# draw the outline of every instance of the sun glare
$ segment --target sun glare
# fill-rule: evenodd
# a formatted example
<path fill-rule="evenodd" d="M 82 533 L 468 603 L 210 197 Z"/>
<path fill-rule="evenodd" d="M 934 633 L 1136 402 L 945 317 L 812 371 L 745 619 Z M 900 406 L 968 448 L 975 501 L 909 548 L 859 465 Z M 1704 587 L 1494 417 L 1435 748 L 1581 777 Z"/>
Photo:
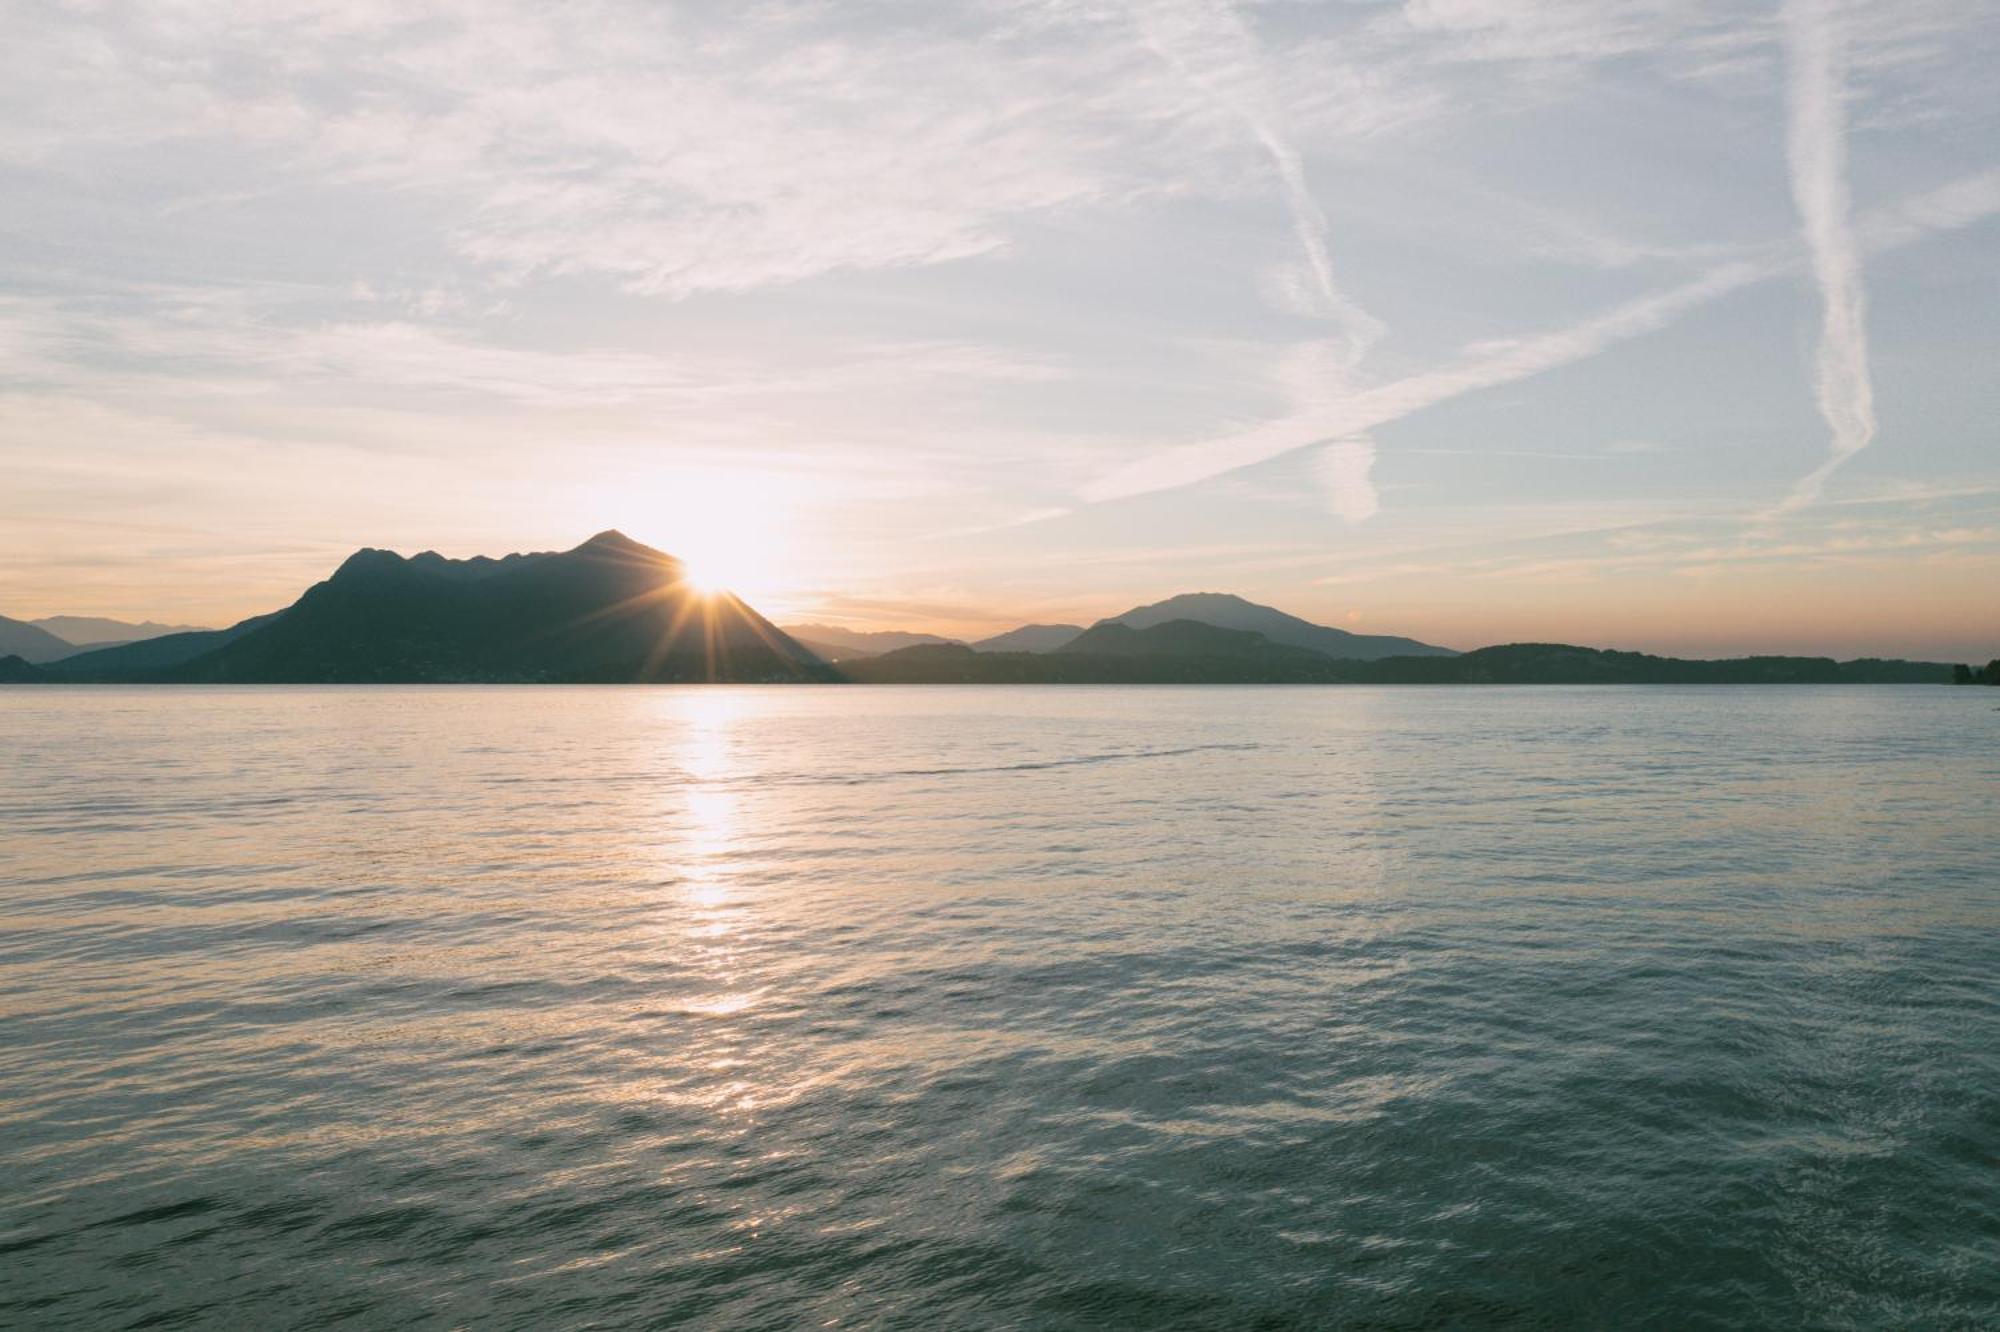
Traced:
<path fill-rule="evenodd" d="M 606 495 L 601 513 L 618 514 L 615 526 L 681 561 L 686 583 L 708 597 L 728 593 L 757 605 L 790 591 L 794 550 L 791 534 L 795 513 L 793 498 L 779 477 L 717 470 L 679 472 L 623 489 L 614 499 Z"/>
<path fill-rule="evenodd" d="M 681 516 L 678 520 L 660 527 L 659 544 L 682 562 L 683 579 L 697 591 L 710 596 L 726 593 L 748 596 L 768 591 L 778 572 L 766 523 L 757 520 L 754 512 L 724 504 L 713 514 Z"/>
<path fill-rule="evenodd" d="M 682 561 L 682 581 L 699 594 L 706 596 L 714 596 L 729 590 L 730 580 L 727 576 L 706 563 L 685 557 Z"/>

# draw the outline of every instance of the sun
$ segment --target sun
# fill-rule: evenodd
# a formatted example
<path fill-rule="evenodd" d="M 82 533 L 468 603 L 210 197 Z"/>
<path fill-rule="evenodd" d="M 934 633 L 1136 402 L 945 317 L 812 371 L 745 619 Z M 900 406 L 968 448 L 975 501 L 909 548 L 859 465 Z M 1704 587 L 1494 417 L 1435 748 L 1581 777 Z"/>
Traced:
<path fill-rule="evenodd" d="M 771 591 L 781 574 L 782 545 L 759 510 L 752 504 L 731 504 L 720 498 L 710 511 L 684 510 L 669 524 L 661 524 L 663 548 L 681 562 L 681 579 L 693 590 L 710 597 L 726 594 L 748 597 Z"/>
<path fill-rule="evenodd" d="M 579 521 L 593 526 L 614 525 L 674 558 L 680 565 L 679 581 L 704 597 L 733 596 L 759 608 L 768 601 L 782 604 L 793 592 L 800 557 L 795 538 L 802 509 L 811 499 L 798 479 L 779 473 L 720 467 L 689 467 L 620 476 L 616 483 L 605 482 L 585 493 Z"/>
<path fill-rule="evenodd" d="M 732 579 L 722 571 L 722 566 L 710 563 L 706 557 L 682 556 L 680 581 L 699 595 L 711 598 L 731 591 Z"/>

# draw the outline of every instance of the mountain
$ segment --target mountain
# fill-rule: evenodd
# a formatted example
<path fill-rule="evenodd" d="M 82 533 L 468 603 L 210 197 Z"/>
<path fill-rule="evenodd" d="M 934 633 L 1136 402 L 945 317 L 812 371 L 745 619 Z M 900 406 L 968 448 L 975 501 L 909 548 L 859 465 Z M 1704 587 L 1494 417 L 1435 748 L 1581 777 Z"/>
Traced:
<path fill-rule="evenodd" d="M 1027 624 L 991 637 L 975 641 L 969 645 L 976 651 L 990 653 L 1003 652 L 1041 653 L 1055 651 L 1084 632 L 1082 626 L 1063 624 Z"/>
<path fill-rule="evenodd" d="M 1190 657 L 1218 660 L 1320 664 L 1333 660 L 1321 653 L 1294 645 L 1278 643 L 1255 631 L 1229 629 L 1194 620 L 1173 620 L 1140 629 L 1113 620 L 1093 626 L 1057 650 L 1058 655 Z"/>
<path fill-rule="evenodd" d="M 1258 634 L 1182 620 L 1137 631 L 1120 624 L 1101 624 L 1054 653 L 982 653 L 961 645 L 919 646 L 841 665 L 844 676 L 861 683 L 1104 684 L 1292 684 L 1456 685 L 1819 684 L 1949 684 L 1955 675 L 1949 664 L 1869 659 L 1841 662 L 1826 658 L 1758 657 L 1723 660 L 1686 660 L 1557 644 L 1498 645 L 1451 657 L 1406 656 L 1366 661 L 1340 660 L 1294 645 L 1276 644 Z"/>
<path fill-rule="evenodd" d="M 878 655 L 877 653 L 844 648 L 823 642 L 800 637 L 785 630 L 795 642 L 826 662 L 836 662 Z"/>
<path fill-rule="evenodd" d="M 828 660 L 839 660 L 876 655 L 912 646 L 951 643 L 955 641 L 934 634 L 897 631 L 855 631 L 838 626 L 818 624 L 783 625 L 783 631 L 799 642 L 809 644 L 815 652 Z"/>
<path fill-rule="evenodd" d="M 283 612 L 274 612 L 250 618 L 223 630 L 196 630 L 179 632 L 133 642 L 105 646 L 77 653 L 45 666 L 47 678 L 83 682 L 143 681 L 156 677 L 166 669 L 179 666 L 240 637 L 276 619 Z"/>
<path fill-rule="evenodd" d="M 1256 632 L 1228 630 L 1192 621 L 1175 621 L 1138 631 L 1122 624 L 1100 624 L 1052 652 L 980 652 L 961 644 L 921 645 L 841 665 L 848 679 L 866 683 L 940 683 L 1075 684 L 1340 683 L 1359 667 L 1304 648 L 1274 643 Z"/>
<path fill-rule="evenodd" d="M 47 678 L 41 670 L 15 653 L 0 657 L 0 684 L 40 683 Z"/>
<path fill-rule="evenodd" d="M 80 678 L 103 678 L 103 658 L 122 653 L 119 677 L 195 683 L 765 681 L 839 678 L 828 667 L 733 595 L 705 596 L 686 582 L 679 561 L 610 530 L 569 551 L 456 561 L 429 551 L 407 558 L 386 550 L 362 549 L 281 613 L 209 635 L 178 635 L 100 652 Z M 147 648 L 182 659 L 141 668 L 132 665 Z"/>
<path fill-rule="evenodd" d="M 142 641 L 167 635 L 206 631 L 197 626 L 162 624 L 150 621 L 134 623 L 99 617 L 61 615 L 35 619 L 32 623 L 80 648 Z"/>
<path fill-rule="evenodd" d="M 41 664 L 54 661 L 76 653 L 77 647 L 36 624 L 0 616 L 0 656 L 17 656 L 31 664 Z"/>
<path fill-rule="evenodd" d="M 1453 651 L 1397 636 L 1364 635 L 1313 623 L 1230 594 L 1192 592 L 1133 609 L 1108 620 L 1141 629 L 1175 620 L 1191 620 L 1227 629 L 1257 631 L 1273 642 L 1308 648 L 1331 657 L 1349 660 L 1372 660 L 1393 656 L 1454 656 Z"/>

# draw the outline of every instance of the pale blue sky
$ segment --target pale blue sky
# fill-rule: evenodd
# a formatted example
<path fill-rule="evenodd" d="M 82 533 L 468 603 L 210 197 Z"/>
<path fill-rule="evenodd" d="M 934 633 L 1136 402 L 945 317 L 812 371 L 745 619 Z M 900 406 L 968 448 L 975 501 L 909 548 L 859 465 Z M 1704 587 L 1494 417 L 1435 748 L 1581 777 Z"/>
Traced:
<path fill-rule="evenodd" d="M 1971 657 L 2000 652 L 2000 15 L 1984 0 L 1777 4 L 1016 0 L 947 4 L 0 4 L 0 614 L 95 613 L 220 621 L 278 606 L 360 544 L 461 554 L 569 546 L 603 526 L 726 564 L 749 597 L 777 616 L 978 633 L 1028 619 L 1088 619 L 1184 589 L 1235 590 L 1320 619 L 1455 644 L 1547 637 L 1673 651 L 1783 650 Z"/>

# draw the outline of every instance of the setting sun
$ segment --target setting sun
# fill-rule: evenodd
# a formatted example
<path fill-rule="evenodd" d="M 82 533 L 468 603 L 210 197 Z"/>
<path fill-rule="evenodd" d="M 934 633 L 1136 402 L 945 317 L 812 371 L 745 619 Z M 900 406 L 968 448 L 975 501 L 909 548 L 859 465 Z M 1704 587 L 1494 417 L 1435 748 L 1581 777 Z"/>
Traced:
<path fill-rule="evenodd" d="M 600 491 L 587 497 L 590 504 L 618 516 L 618 526 L 681 561 L 685 582 L 706 595 L 727 592 L 748 600 L 783 599 L 793 586 L 795 500 L 790 488 L 774 477 L 733 471 L 716 470 L 683 473 L 619 487 L 615 495 Z"/>
<path fill-rule="evenodd" d="M 728 576 L 709 564 L 691 559 L 682 559 L 681 580 L 695 591 L 705 596 L 713 596 L 730 590 L 731 581 Z"/>

